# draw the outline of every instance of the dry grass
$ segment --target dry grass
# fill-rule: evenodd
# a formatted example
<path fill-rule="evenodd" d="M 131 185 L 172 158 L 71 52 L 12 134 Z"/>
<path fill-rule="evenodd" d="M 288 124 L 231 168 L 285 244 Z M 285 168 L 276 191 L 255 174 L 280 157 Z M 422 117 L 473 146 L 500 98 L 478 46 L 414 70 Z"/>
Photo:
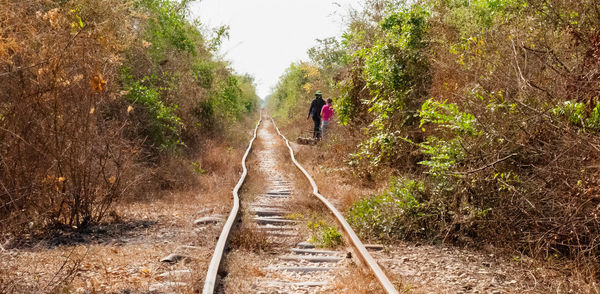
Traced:
<path fill-rule="evenodd" d="M 335 288 L 334 292 L 337 293 L 368 294 L 373 293 L 385 293 L 385 292 L 378 283 L 374 276 L 369 272 L 357 266 L 348 266 L 345 271 L 338 275 L 334 281 Z"/>
<path fill-rule="evenodd" d="M 274 246 L 268 239 L 268 234 L 263 231 L 259 230 L 257 226 L 249 219 L 245 219 L 240 227 L 236 229 L 236 230 L 231 240 L 231 247 L 238 249 L 258 253 L 270 250 Z"/>
<path fill-rule="evenodd" d="M 124 131 L 130 124 L 126 103 L 115 94 L 117 83 L 112 83 L 119 73 L 120 59 L 118 55 L 123 48 L 129 46 L 133 37 L 133 27 L 128 5 L 121 1 L 98 1 L 76 0 L 63 5 L 50 1 L 3 1 L 0 11 L 0 76 L 0 159 L 2 166 L 0 170 L 0 230 L 4 233 L 31 233 L 55 224 L 82 227 L 102 220 L 112 203 L 129 192 L 132 171 L 138 150 L 136 142 L 127 138 Z M 80 19 L 85 19 L 86 25 L 76 26 L 73 21 L 75 12 Z"/>
<path fill-rule="evenodd" d="M 95 292 L 148 291 L 151 284 L 166 280 L 160 274 L 171 270 L 190 269 L 193 273 L 183 279 L 189 286 L 177 289 L 178 293 L 190 293 L 200 289 L 221 225 L 198 227 L 193 226 L 193 220 L 200 217 L 217 214 L 227 215 L 231 206 L 231 190 L 238 177 L 238 166 L 231 164 L 241 158 L 242 147 L 228 151 L 227 146 L 211 143 L 205 151 L 206 157 L 202 157 L 207 173 L 198 176 L 197 185 L 188 185 L 180 191 L 165 191 L 161 194 L 154 193 L 150 196 L 131 199 L 114 207 L 112 222 L 102 224 L 91 229 L 89 233 L 69 232 L 44 239 L 31 238 L 19 246 L 1 252 L 0 269 L 1 292 L 14 293 L 45 293 L 67 289 L 71 291 L 80 289 Z M 197 246 L 192 253 L 195 258 L 189 261 L 172 265 L 160 263 L 159 259 L 175 251 L 179 245 Z"/>
<path fill-rule="evenodd" d="M 243 250 L 234 250 L 229 253 L 227 259 L 227 275 L 224 280 L 225 284 L 224 293 L 246 293 L 251 289 L 253 283 L 257 278 L 264 277 L 267 273 L 262 269 L 267 266 L 268 262 L 263 255 Z"/>

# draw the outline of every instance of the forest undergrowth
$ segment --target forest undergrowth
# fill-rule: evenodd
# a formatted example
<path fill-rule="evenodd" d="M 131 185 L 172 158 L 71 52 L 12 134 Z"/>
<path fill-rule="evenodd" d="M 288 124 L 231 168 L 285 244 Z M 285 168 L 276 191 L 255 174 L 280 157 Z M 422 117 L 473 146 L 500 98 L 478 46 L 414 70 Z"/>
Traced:
<path fill-rule="evenodd" d="M 325 98 L 333 98 L 339 127 L 316 147 L 326 151 L 322 159 L 333 168 L 346 169 L 366 187 L 387 187 L 356 198 L 346 211 L 346 218 L 364 238 L 386 241 L 409 240 L 451 244 L 533 257 L 550 265 L 577 264 L 577 270 L 593 281 L 597 281 L 600 233 L 599 213 L 600 205 L 599 175 L 600 127 L 600 5 L 596 1 L 530 0 L 424 0 L 407 3 L 400 1 L 371 0 L 345 17 L 347 27 L 343 35 L 321 40 L 309 53 L 309 60 L 292 64 L 282 76 L 267 104 L 276 119 L 295 135 L 301 135 L 296 126 L 302 123 L 315 91 L 321 90 Z"/>

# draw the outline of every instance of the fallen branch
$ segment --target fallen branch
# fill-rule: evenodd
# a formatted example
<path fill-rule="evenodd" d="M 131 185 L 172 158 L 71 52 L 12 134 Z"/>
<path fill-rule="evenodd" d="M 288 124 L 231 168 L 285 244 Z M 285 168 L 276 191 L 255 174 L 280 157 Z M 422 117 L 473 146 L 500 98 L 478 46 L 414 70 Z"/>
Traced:
<path fill-rule="evenodd" d="M 486 165 L 473 170 L 468 171 L 464 172 L 454 172 L 450 174 L 460 175 L 464 175 L 474 173 L 483 170 L 487 168 L 495 165 L 512 157 L 517 155 L 517 153 L 513 153 L 509 155 L 495 161 Z"/>

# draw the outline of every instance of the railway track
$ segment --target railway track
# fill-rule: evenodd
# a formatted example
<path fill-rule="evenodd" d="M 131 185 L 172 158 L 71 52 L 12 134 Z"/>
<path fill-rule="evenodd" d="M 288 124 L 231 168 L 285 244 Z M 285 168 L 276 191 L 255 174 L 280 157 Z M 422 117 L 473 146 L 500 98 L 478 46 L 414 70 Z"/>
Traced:
<path fill-rule="evenodd" d="M 252 263 L 259 274 L 247 285 L 242 286 L 244 292 L 261 293 L 314 293 L 334 290 L 334 281 L 339 272 L 355 266 L 362 266 L 372 273 L 386 293 L 398 293 L 394 287 L 342 216 L 328 200 L 319 193 L 315 182 L 308 173 L 296 160 L 289 142 L 280 132 L 272 120 L 263 120 L 262 114 L 242 161 L 243 173 L 233 192 L 234 201 L 232 210 L 224 226 L 215 249 L 204 283 L 203 294 L 228 292 L 225 284 L 234 277 L 221 278 L 228 273 L 224 270 L 225 259 L 228 242 L 236 227 L 240 230 L 250 227 L 235 222 L 251 222 L 251 226 L 272 245 L 268 253 L 253 261 L 242 259 L 247 263 Z M 277 140 L 282 140 L 289 151 L 290 160 L 310 183 L 313 194 L 336 220 L 346 239 L 348 248 L 321 249 L 306 241 L 300 222 L 286 216 L 293 214 L 291 202 L 297 197 L 302 197 L 291 176 L 277 168 L 277 151 L 275 147 Z M 264 147 L 258 152 L 256 168 L 266 175 L 262 181 L 260 191 L 256 196 L 241 204 L 238 193 L 248 174 L 246 160 L 251 152 L 253 143 L 259 136 Z M 244 209 L 245 217 L 240 218 L 240 208 Z"/>

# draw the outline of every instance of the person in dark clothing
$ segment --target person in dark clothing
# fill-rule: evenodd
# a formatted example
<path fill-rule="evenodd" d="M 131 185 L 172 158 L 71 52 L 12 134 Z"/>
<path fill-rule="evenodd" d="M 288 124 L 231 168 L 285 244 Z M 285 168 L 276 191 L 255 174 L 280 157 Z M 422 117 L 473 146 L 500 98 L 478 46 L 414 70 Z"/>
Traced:
<path fill-rule="evenodd" d="M 310 106 L 308 114 L 307 119 L 312 116 L 314 123 L 313 137 L 316 139 L 320 139 L 321 135 L 320 133 L 321 115 L 321 111 L 322 107 L 327 103 L 322 99 L 322 95 L 320 90 L 315 93 L 315 97 Z"/>

